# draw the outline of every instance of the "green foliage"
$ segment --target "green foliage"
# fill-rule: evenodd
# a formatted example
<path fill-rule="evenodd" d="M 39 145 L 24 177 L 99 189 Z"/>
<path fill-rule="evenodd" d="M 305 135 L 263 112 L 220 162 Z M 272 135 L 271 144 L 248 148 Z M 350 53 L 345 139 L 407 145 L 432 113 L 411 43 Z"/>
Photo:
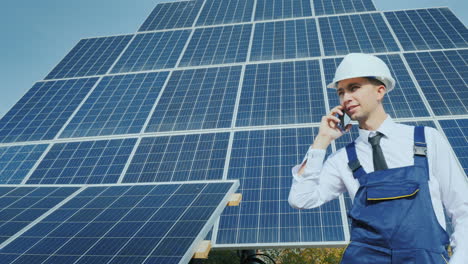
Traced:
<path fill-rule="evenodd" d="M 275 260 L 276 264 L 339 264 L 342 255 L 344 251 L 344 248 L 306 248 L 304 249 L 277 249 L 261 250 L 260 252 L 269 256 Z M 212 250 L 207 260 L 203 260 L 203 264 L 240 264 L 240 259 L 235 250 Z M 267 257 L 258 257 L 268 264 L 273 264 Z"/>

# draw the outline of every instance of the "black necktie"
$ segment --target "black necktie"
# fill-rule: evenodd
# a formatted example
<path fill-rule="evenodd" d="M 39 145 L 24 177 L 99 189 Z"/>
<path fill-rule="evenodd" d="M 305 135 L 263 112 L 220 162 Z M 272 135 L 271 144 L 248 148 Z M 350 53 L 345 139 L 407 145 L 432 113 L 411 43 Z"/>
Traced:
<path fill-rule="evenodd" d="M 374 171 L 380 170 L 384 170 L 388 168 L 381 148 L 380 145 L 380 141 L 383 136 L 384 136 L 382 133 L 378 132 L 377 133 L 374 137 L 369 137 L 369 139 L 368 140 L 372 147 L 373 153 L 373 157 Z"/>

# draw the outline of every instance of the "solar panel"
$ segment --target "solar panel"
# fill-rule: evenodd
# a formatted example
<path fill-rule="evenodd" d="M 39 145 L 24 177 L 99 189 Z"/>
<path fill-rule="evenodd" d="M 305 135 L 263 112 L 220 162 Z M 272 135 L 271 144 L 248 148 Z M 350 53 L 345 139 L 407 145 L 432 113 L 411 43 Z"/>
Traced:
<path fill-rule="evenodd" d="M 197 26 L 224 24 L 244 22 L 248 22 L 251 21 L 254 4 L 255 0 L 226 0 L 222 1 L 214 0 L 206 0 L 203 8 L 197 21 Z"/>
<path fill-rule="evenodd" d="M 451 120 L 438 120 L 453 149 L 455 154 L 464 170 L 465 174 L 468 175 L 468 148 L 466 147 L 468 144 L 468 119 L 455 119 Z"/>
<path fill-rule="evenodd" d="M 306 57 L 313 57 L 320 56 L 320 46 L 319 44 L 315 19 L 310 19 L 302 20 L 298 20 L 278 21 L 266 23 L 257 23 L 255 27 L 255 32 L 252 47 L 250 61 L 299 58 Z"/>
<path fill-rule="evenodd" d="M 256 10 L 255 15 L 255 20 L 257 21 L 261 20 L 282 19 L 288 18 L 299 17 L 312 16 L 312 11 L 311 6 L 309 0 L 257 0 Z"/>
<path fill-rule="evenodd" d="M 179 1 L 163 3 L 159 3 L 151 13 L 145 21 L 138 31 L 148 31 L 168 29 L 191 27 L 194 22 L 197 15 L 202 5 L 203 1 L 199 0 L 193 0 L 191 1 Z"/>
<path fill-rule="evenodd" d="M 239 84 L 241 72 L 241 66 L 233 67 L 214 68 L 178 71 L 174 71 L 158 103 L 146 129 L 146 132 L 152 132 L 201 129 L 226 128 L 231 126 L 233 112 Z"/>
<path fill-rule="evenodd" d="M 17 184 L 21 183 L 23 179 L 38 160 L 47 147 L 46 143 L 39 145 L 25 145 L 5 147 L 0 147 L 0 184 Z"/>
<path fill-rule="evenodd" d="M 208 134 L 195 134 L 174 136 L 158 137 L 150 137 L 142 139 L 136 151 L 128 169 L 123 179 L 125 183 L 146 182 L 185 181 L 206 180 L 222 180 L 229 139 L 229 133 L 210 133 Z"/>
<path fill-rule="evenodd" d="M 26 182 L 28 184 L 85 184 L 108 183 L 117 183 L 123 169 L 136 142 L 136 138 L 121 139 L 60 143 L 54 144 Z"/>
<path fill-rule="evenodd" d="M 228 179 L 239 179 L 240 183 L 239 191 L 243 194 L 242 202 L 239 207 L 226 208 L 221 217 L 217 232 L 216 247 L 240 247 L 250 245 L 261 247 L 279 244 L 286 247 L 294 243 L 302 245 L 313 244 L 314 242 L 333 241 L 337 243 L 344 240 L 344 232 L 340 206 L 338 200 L 334 200 L 319 208 L 308 210 L 299 210 L 291 208 L 287 201 L 292 179 L 291 174 L 291 167 L 301 161 L 317 132 L 317 128 L 299 128 L 297 129 L 283 129 L 256 131 L 241 131 L 235 133 L 231 154 L 228 175 Z"/>
<path fill-rule="evenodd" d="M 374 11 L 376 10 L 372 0 L 313 0 L 314 6 L 315 14 L 316 16 L 333 14 L 350 13 L 370 11 Z"/>
<path fill-rule="evenodd" d="M 252 28 L 252 24 L 239 25 L 218 27 L 200 28 L 196 29 L 184 54 L 180 63 L 179 67 L 229 63 L 242 62 L 246 61 L 248 47 Z"/>
<path fill-rule="evenodd" d="M 125 35 L 119 36 L 84 39 L 79 42 L 55 68 L 49 73 L 45 79 L 55 79 L 88 76 L 105 74 L 112 65 L 131 39 L 133 35 Z"/>
<path fill-rule="evenodd" d="M 421 97 L 418 92 L 415 85 L 412 80 L 407 69 L 399 55 L 378 55 L 389 67 L 392 75 L 396 81 L 395 89 L 393 90 L 385 96 L 385 100 L 383 101 L 384 107 L 387 113 L 394 118 L 423 117 L 429 116 L 429 113 L 424 104 Z M 323 60 L 326 83 L 330 83 L 333 79 L 336 68 L 342 60 L 342 58 L 336 58 L 334 59 L 325 59 Z M 339 99 L 334 89 L 327 89 L 330 108 L 339 105 Z"/>
<path fill-rule="evenodd" d="M 11 142 L 42 140 L 53 139 L 68 119 L 95 84 L 98 78 L 82 78 L 57 81 L 37 82 L 13 107 L 0 121 L 0 142 L 4 143 Z"/>
<path fill-rule="evenodd" d="M 451 11 L 446 8 L 435 8 L 431 9 L 424 9 L 389 12 L 384 13 L 393 29 L 401 44 L 406 51 L 417 50 L 437 49 L 460 48 L 464 48 L 468 47 L 468 30 L 454 15 Z"/>
<path fill-rule="evenodd" d="M 77 113 L 63 131 L 59 138 L 95 136 L 125 134 L 137 133 L 141 132 L 142 128 L 165 81 L 168 75 L 168 72 L 105 76 L 98 84 Z"/>
<path fill-rule="evenodd" d="M 290 124 L 319 122 L 325 110 L 322 85 L 320 75 L 320 67 L 318 59 L 309 61 L 304 61 L 264 64 L 253 64 L 247 65 L 237 114 L 236 127 L 247 126 Z"/>
<path fill-rule="evenodd" d="M 319 23 L 325 56 L 341 55 L 345 55 L 352 52 L 375 53 L 384 52 L 399 51 L 398 46 L 383 19 L 381 14 L 376 13 L 366 14 L 344 16 L 339 16 L 323 17 L 319 18 Z"/>
<path fill-rule="evenodd" d="M 181 30 L 177 31 L 169 31 L 152 33 L 138 34 L 112 69 L 111 73 L 119 73 L 141 71 L 170 68 L 174 67 L 190 34 L 190 30 Z"/>
<path fill-rule="evenodd" d="M 439 51 L 431 52 L 405 53 L 404 55 L 421 88 L 435 115 L 439 116 L 444 115 L 466 115 L 468 112 L 468 90 L 461 87 L 467 87 L 468 71 L 467 61 L 468 55 L 468 49 L 463 50 Z"/>
<path fill-rule="evenodd" d="M 0 254 L 3 263 L 187 263 L 192 257 L 197 244 L 209 230 L 215 219 L 226 205 L 228 196 L 234 192 L 238 185 L 234 182 L 211 182 L 211 183 L 120 186 L 87 187 L 62 206 L 1 249 Z"/>
<path fill-rule="evenodd" d="M 80 188 L 74 187 L 6 187 L 0 186 L 0 245 L 1 245 L 12 236 L 25 227 L 43 215 L 70 195 Z M 3 258 L 1 262 L 5 263 Z"/>

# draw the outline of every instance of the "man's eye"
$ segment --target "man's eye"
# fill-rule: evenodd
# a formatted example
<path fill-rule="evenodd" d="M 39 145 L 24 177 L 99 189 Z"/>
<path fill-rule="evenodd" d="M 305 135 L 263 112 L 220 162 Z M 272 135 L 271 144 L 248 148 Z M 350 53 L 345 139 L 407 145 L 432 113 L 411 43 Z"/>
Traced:
<path fill-rule="evenodd" d="M 359 88 L 359 86 L 352 86 L 351 89 L 353 91 Z"/>

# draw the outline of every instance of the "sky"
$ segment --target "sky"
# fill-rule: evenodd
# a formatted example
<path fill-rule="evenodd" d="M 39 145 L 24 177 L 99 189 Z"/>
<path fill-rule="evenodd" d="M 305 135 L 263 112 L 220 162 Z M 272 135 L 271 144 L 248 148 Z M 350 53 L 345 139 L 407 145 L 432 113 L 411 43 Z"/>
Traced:
<path fill-rule="evenodd" d="M 81 38 L 126 34 L 136 32 L 158 2 L 170 2 L 170 0 L 81 0 L 77 1 L 67 0 L 0 0 L 1 8 L 0 15 L 0 117 L 4 115 L 33 85 L 37 81 L 42 80 L 78 42 Z M 464 24 L 468 26 L 468 1 L 464 0 L 373 0 L 377 9 L 382 11 L 434 7 L 449 7 Z"/>

